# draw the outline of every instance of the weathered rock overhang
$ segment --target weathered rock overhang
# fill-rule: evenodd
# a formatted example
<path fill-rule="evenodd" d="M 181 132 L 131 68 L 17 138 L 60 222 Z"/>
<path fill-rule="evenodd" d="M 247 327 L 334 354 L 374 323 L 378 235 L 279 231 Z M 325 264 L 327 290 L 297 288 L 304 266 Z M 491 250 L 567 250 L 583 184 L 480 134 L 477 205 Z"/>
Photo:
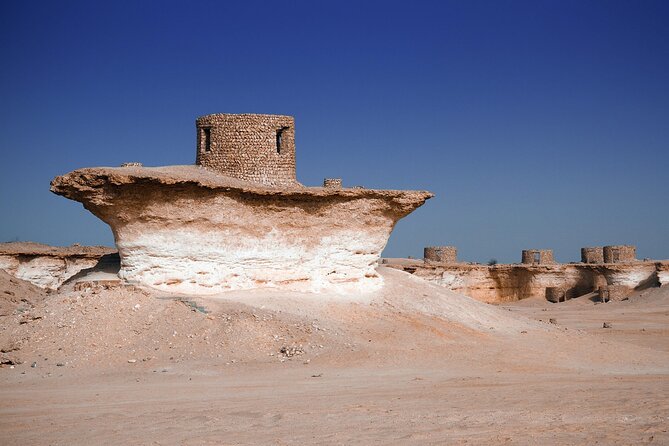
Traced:
<path fill-rule="evenodd" d="M 54 179 L 51 185 L 52 192 L 83 203 L 84 207 L 111 226 L 121 260 L 120 277 L 128 282 L 176 292 L 199 294 L 214 294 L 222 291 L 270 286 L 310 291 L 327 290 L 343 292 L 371 290 L 381 285 L 375 270 L 378 259 L 396 222 L 433 196 L 430 192 L 393 190 L 309 188 L 298 185 L 287 187 L 269 187 L 224 176 L 198 166 L 177 166 L 150 168 L 134 167 L 81 169 Z"/>
<path fill-rule="evenodd" d="M 114 248 L 99 246 L 82 246 L 76 245 L 65 247 L 58 247 L 30 242 L 12 242 L 10 243 L 0 243 L 0 268 L 20 279 L 28 281 L 42 288 L 54 290 L 60 287 L 64 283 L 87 269 L 99 267 L 103 264 L 118 262 L 117 252 Z"/>

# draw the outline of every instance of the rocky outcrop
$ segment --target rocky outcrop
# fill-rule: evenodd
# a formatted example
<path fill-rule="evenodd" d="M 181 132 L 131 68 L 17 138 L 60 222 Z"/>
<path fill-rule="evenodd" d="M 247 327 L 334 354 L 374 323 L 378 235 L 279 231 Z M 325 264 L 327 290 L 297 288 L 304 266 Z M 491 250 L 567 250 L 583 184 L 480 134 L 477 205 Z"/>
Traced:
<path fill-rule="evenodd" d="M 611 286 L 624 287 L 629 290 L 640 289 L 669 283 L 669 261 L 638 261 L 623 263 L 599 264 L 588 264 L 582 263 L 542 265 L 504 264 L 490 266 L 475 264 L 433 264 L 429 262 L 415 261 L 408 263 L 393 262 L 395 267 L 412 273 L 416 276 L 443 286 L 450 290 L 467 295 L 481 301 L 492 303 L 508 302 L 531 297 L 545 297 L 547 288 L 558 288 L 564 291 L 566 298 L 570 298 L 596 291 L 601 287 Z"/>
<path fill-rule="evenodd" d="M 57 289 L 66 281 L 84 270 L 92 268 L 105 261 L 105 256 L 110 257 L 115 255 L 116 249 L 100 246 L 81 246 L 57 247 L 29 242 L 13 242 L 11 243 L 0 243 L 0 269 L 4 270 L 15 277 L 29 282 L 43 289 Z"/>
<path fill-rule="evenodd" d="M 396 222 L 424 203 L 433 194 L 423 191 L 402 191 L 292 187 L 268 187 L 224 176 L 197 166 L 172 166 L 159 168 L 130 167 L 81 169 L 54 179 L 51 186 L 52 192 L 83 203 L 84 207 L 111 226 L 121 259 L 120 277 L 126 281 L 169 291 L 198 294 L 214 294 L 225 290 L 254 288 L 268 286 L 313 291 L 328 290 L 339 292 L 371 290 L 380 287 L 381 281 L 375 270 L 378 259 Z"/>
<path fill-rule="evenodd" d="M 659 264 L 658 265 L 657 272 L 658 280 L 661 286 L 669 285 L 669 261 L 665 262 L 663 262 Z"/>

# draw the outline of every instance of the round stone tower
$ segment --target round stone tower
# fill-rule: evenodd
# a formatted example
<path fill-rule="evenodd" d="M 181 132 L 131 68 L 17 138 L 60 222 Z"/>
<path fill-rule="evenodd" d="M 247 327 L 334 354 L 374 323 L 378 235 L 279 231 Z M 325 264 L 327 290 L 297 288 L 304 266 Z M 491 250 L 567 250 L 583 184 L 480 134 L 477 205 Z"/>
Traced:
<path fill-rule="evenodd" d="M 599 247 L 585 247 L 581 248 L 581 263 L 604 263 L 604 250 L 601 246 Z"/>
<path fill-rule="evenodd" d="M 522 258 L 521 262 L 524 264 L 554 264 L 553 251 L 548 249 L 538 250 L 533 249 L 529 250 L 522 250 Z"/>
<path fill-rule="evenodd" d="M 612 246 L 605 246 L 603 249 L 603 259 L 605 263 L 612 263 L 631 262 L 635 261 L 636 257 L 636 247 L 632 245 L 614 245 Z"/>
<path fill-rule="evenodd" d="M 430 263 L 457 263 L 457 248 L 453 246 L 429 246 L 424 248 L 424 261 Z"/>
<path fill-rule="evenodd" d="M 197 139 L 196 164 L 215 170 L 224 175 L 268 186 L 297 186 L 295 170 L 295 141 L 294 118 L 289 116 L 252 114 L 210 114 L 196 119 Z"/>

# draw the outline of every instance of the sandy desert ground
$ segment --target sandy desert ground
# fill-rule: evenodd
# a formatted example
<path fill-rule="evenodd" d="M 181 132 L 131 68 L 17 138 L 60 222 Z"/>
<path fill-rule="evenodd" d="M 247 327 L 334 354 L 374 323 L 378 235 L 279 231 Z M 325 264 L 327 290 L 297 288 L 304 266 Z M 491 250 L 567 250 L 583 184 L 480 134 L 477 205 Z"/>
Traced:
<path fill-rule="evenodd" d="M 76 289 L 70 284 L 51 294 L 0 273 L 0 346 L 3 364 L 0 370 L 0 443 L 46 445 L 135 444 L 139 445 L 336 444 L 495 444 L 529 445 L 618 444 L 669 444 L 669 288 L 655 288 L 636 293 L 627 301 L 602 304 L 587 296 L 556 305 L 534 298 L 498 307 L 476 302 L 400 271 L 380 267 L 385 284 L 381 291 L 352 298 L 273 291 L 233 292 L 203 300 L 126 287 Z"/>

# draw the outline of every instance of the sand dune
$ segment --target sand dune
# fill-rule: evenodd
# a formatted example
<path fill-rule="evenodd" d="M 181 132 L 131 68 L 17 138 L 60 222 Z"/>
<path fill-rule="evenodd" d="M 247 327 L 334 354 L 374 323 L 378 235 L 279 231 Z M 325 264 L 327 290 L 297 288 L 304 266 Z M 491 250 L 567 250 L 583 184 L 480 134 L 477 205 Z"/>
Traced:
<path fill-rule="evenodd" d="M 451 292 L 400 271 L 379 268 L 385 286 L 380 291 L 348 297 L 270 290 L 239 291 L 198 299 L 152 291 L 123 288 L 74 290 L 72 286 L 1 318 L 0 342 L 5 360 L 17 363 L 0 369 L 0 431 L 6 441 L 39 444 L 594 444 L 663 444 L 668 442 L 669 366 L 667 293 L 662 289 L 622 302 L 598 305 L 586 300 L 555 304 L 539 302 L 494 307 Z M 611 322 L 612 329 L 601 329 L 601 321 Z M 31 294 L 34 290 L 23 287 L 19 293 Z"/>

